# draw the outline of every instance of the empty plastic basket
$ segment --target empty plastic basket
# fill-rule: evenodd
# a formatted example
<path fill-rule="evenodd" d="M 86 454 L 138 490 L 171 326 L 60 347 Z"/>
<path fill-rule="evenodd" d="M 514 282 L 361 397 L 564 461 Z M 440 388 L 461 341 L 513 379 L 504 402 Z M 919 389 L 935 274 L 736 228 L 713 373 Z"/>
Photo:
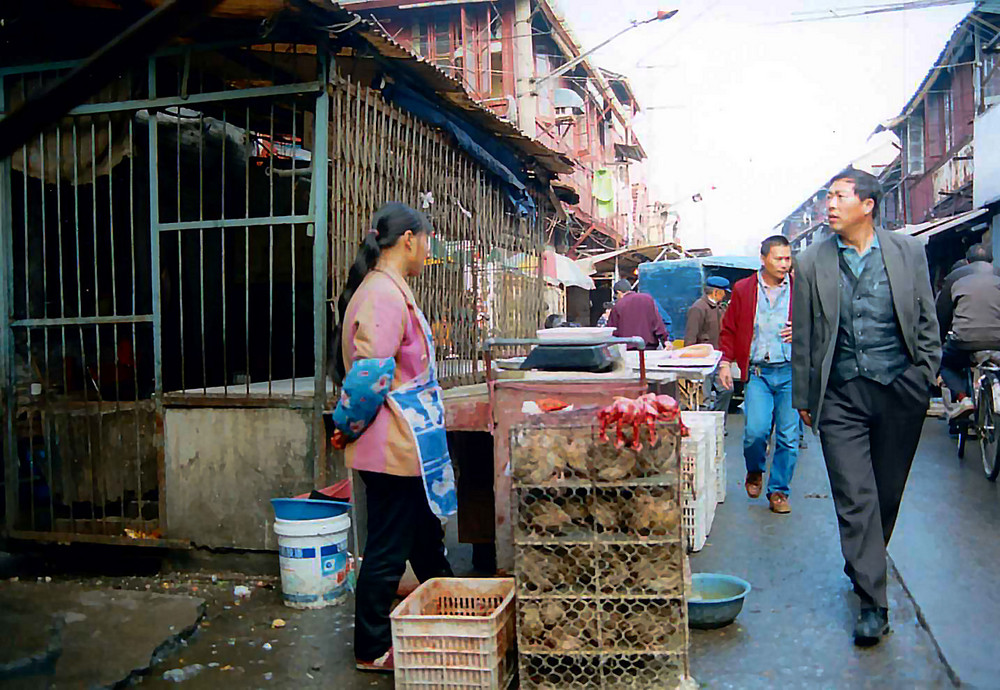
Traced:
<path fill-rule="evenodd" d="M 457 688 L 500 690 L 508 686 L 517 667 L 513 598 L 514 579 L 487 579 L 438 578 L 427 581 L 410 594 L 391 614 L 396 689 Z"/>

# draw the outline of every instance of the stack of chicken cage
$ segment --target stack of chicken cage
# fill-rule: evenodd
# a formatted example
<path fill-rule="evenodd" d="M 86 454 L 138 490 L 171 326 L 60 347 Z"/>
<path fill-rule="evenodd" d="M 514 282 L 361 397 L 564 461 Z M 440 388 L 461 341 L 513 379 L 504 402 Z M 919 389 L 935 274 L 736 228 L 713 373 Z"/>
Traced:
<path fill-rule="evenodd" d="M 593 413 L 554 413 L 515 429 L 511 438 L 517 618 L 520 679 L 522 688 L 667 688 L 679 686 L 688 673 L 688 636 L 681 515 L 681 480 L 678 450 L 682 426 L 676 422 L 638 428 L 641 449 L 631 448 L 634 430 L 624 432 L 628 444 L 618 448 L 614 436 L 606 442 L 592 422 Z"/>

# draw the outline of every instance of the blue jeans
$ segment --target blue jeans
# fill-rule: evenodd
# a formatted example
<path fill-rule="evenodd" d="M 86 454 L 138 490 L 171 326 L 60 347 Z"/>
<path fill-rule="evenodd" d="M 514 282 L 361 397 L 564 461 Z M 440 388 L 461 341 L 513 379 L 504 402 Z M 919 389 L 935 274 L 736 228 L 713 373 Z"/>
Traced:
<path fill-rule="evenodd" d="M 767 495 L 776 492 L 790 494 L 789 488 L 797 460 L 800 437 L 800 415 L 791 405 L 792 389 L 792 368 L 790 364 L 769 366 L 750 366 L 750 375 L 745 388 L 745 406 L 744 456 L 748 472 L 765 472 L 767 468 L 767 446 L 772 427 L 775 432 L 776 441 L 771 470 L 767 485 Z"/>

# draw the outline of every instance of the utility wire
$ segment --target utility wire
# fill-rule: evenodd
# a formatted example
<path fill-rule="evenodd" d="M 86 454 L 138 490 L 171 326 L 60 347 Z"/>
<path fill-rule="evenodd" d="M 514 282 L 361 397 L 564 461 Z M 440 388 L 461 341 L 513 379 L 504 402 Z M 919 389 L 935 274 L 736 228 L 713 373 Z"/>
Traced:
<path fill-rule="evenodd" d="M 687 24 L 679 27 L 674 31 L 672 35 L 664 39 L 661 43 L 638 59 L 635 63 L 634 67 L 642 67 L 641 63 L 647 58 L 664 47 L 669 45 L 671 41 L 689 29 L 707 14 L 720 4 L 722 0 L 714 0 L 709 5 L 698 14 Z"/>
<path fill-rule="evenodd" d="M 909 2 L 870 6 L 870 10 L 862 7 L 852 11 L 841 11 L 837 9 L 830 9 L 825 16 L 786 20 L 769 23 L 773 25 L 779 25 L 799 23 L 808 23 L 860 17 L 893 12 L 926 9 L 964 4 L 968 4 L 971 0 L 913 0 Z"/>

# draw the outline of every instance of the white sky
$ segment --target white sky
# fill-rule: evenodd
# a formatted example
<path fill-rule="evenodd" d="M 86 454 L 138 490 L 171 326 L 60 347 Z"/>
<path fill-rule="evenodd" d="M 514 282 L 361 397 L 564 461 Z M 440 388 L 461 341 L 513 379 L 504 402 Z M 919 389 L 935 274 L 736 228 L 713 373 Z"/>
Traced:
<path fill-rule="evenodd" d="M 673 202 L 702 190 L 705 202 L 679 205 L 685 246 L 711 246 L 716 253 L 750 253 L 778 222 L 849 161 L 873 147 L 865 141 L 880 121 L 896 116 L 912 95 L 962 17 L 972 9 L 973 3 L 849 19 L 777 25 L 803 11 L 837 9 L 865 4 L 865 0 L 615 0 L 560 0 L 558 4 L 584 48 L 600 43 L 634 19 L 645 19 L 660 9 L 681 9 L 675 18 L 633 30 L 596 54 L 596 64 L 628 75 L 644 109 L 637 131 L 649 155 L 648 180 L 655 199 Z"/>

